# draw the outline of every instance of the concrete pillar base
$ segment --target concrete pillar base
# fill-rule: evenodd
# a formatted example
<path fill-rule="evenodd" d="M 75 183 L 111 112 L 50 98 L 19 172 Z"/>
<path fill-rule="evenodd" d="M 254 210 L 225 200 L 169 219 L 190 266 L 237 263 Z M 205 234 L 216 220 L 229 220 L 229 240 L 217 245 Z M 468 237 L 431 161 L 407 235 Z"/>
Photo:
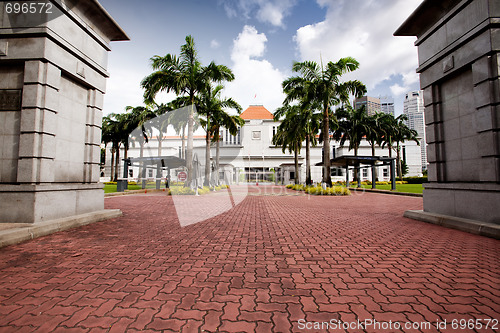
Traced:
<path fill-rule="evenodd" d="M 2 212 L 0 223 L 35 223 L 40 222 L 98 211 L 104 210 L 104 193 L 102 184 L 46 184 L 34 185 L 30 184 L 12 185 L 0 184 L 0 211 Z"/>
<path fill-rule="evenodd" d="M 497 239 L 500 239 L 500 225 L 462 218 L 446 215 L 421 211 L 423 210 L 409 210 L 404 213 L 405 217 L 420 221 L 426 222 L 471 233 Z"/>

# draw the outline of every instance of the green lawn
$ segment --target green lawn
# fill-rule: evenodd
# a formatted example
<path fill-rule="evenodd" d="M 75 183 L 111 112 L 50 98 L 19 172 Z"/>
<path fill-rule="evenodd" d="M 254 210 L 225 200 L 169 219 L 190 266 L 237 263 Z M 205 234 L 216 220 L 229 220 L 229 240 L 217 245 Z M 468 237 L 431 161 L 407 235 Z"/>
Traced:
<path fill-rule="evenodd" d="M 396 184 L 396 192 L 415 193 L 423 193 L 423 188 L 422 184 Z M 385 190 L 390 190 L 392 185 L 388 184 L 390 185 L 376 185 L 376 189 Z M 371 189 L 371 185 L 360 185 L 364 188 Z M 357 186 L 355 183 L 351 183 L 351 187 L 355 187 Z"/>

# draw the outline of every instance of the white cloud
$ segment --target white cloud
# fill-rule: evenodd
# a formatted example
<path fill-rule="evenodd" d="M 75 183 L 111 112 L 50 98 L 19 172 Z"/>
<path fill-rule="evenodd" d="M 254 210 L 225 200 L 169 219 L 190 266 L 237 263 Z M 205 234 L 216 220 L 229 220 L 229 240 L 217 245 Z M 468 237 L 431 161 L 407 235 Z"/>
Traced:
<path fill-rule="evenodd" d="M 396 96 L 398 96 L 407 93 L 409 88 L 406 86 L 402 86 L 398 84 L 393 84 L 395 85 L 390 86 L 390 89 L 393 95 Z"/>
<path fill-rule="evenodd" d="M 210 46 L 212 49 L 216 49 L 220 47 L 220 43 L 215 39 L 214 39 L 210 42 Z"/>
<path fill-rule="evenodd" d="M 219 0 L 219 3 L 222 3 L 228 17 L 234 17 L 241 16 L 246 19 L 252 18 L 254 16 L 261 22 L 270 24 L 274 26 L 284 27 L 284 18 L 290 14 L 293 7 L 296 3 L 296 0 L 240 0 L 236 1 L 232 0 Z"/>
<path fill-rule="evenodd" d="M 399 96 L 405 94 L 411 90 L 412 90 L 412 86 L 417 82 L 419 81 L 419 76 L 414 70 L 407 73 L 403 73 L 401 74 L 402 78 L 402 81 L 403 85 L 397 84 L 397 83 L 389 87 L 391 91 L 394 96 Z"/>
<path fill-rule="evenodd" d="M 147 63 L 134 66 L 132 64 L 135 59 L 127 60 L 118 59 L 117 61 L 110 64 L 109 72 L 111 73 L 106 84 L 106 93 L 104 96 L 103 115 L 107 115 L 110 113 L 124 113 L 126 106 L 139 106 L 144 105 L 143 90 L 140 85 L 143 79 L 152 72 Z M 162 92 L 157 95 L 156 103 L 167 103 L 175 98 L 175 94 Z"/>
<path fill-rule="evenodd" d="M 415 38 L 411 37 L 394 37 L 393 33 L 419 4 L 421 0 L 321 0 L 317 0 L 319 5 L 327 8 L 327 14 L 324 21 L 303 27 L 298 30 L 295 36 L 299 54 L 301 60 L 313 60 L 320 61 L 320 55 L 324 63 L 328 61 L 336 61 L 342 57 L 351 56 L 360 61 L 360 68 L 353 73 L 345 75 L 345 79 L 358 79 L 367 85 L 368 89 L 372 89 L 379 83 L 395 75 L 403 75 L 405 87 L 418 79 L 417 74 L 413 74 L 417 65 L 417 50 L 413 45 Z M 394 91 L 399 92 L 398 87 L 394 86 Z"/>
<path fill-rule="evenodd" d="M 264 33 L 259 33 L 253 26 L 245 26 L 242 31 L 234 41 L 231 57 L 233 64 L 232 68 L 235 75 L 235 80 L 227 84 L 225 92 L 226 95 L 235 99 L 244 109 L 252 104 L 263 104 L 268 110 L 272 112 L 283 103 L 284 96 L 281 86 L 282 81 L 285 79 L 285 75 L 279 70 L 274 67 L 269 61 L 260 58 L 264 57 L 267 38 Z"/>

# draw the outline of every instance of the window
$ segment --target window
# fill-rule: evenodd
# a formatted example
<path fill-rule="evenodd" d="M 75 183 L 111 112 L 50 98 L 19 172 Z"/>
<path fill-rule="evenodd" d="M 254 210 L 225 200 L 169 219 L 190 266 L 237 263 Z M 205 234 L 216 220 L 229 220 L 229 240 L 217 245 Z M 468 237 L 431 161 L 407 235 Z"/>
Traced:
<path fill-rule="evenodd" d="M 290 180 L 295 180 L 295 172 L 294 171 L 290 171 Z"/>
<path fill-rule="evenodd" d="M 367 178 L 368 176 L 368 169 L 364 168 L 366 169 L 363 169 L 362 174 L 363 176 L 361 177 Z"/>
<path fill-rule="evenodd" d="M 133 169 L 129 169 L 129 177 L 132 177 L 133 179 Z"/>
<path fill-rule="evenodd" d="M 252 131 L 252 139 L 255 140 L 260 140 L 261 138 L 261 131 Z"/>
<path fill-rule="evenodd" d="M 343 173 L 343 169 L 341 168 L 336 167 L 332 167 L 331 170 L 331 176 L 341 176 L 345 175 Z"/>
<path fill-rule="evenodd" d="M 150 169 L 148 171 L 148 177 L 152 178 L 153 176 L 153 171 L 154 170 Z"/>
<path fill-rule="evenodd" d="M 387 168 L 384 168 L 383 171 L 383 175 L 384 177 L 388 177 L 389 176 L 389 172 Z"/>

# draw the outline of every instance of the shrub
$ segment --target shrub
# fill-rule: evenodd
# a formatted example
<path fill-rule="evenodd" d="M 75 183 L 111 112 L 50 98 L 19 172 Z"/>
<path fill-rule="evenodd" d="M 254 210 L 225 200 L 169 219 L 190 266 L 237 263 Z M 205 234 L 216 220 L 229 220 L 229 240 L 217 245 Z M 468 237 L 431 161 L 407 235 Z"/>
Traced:
<path fill-rule="evenodd" d="M 289 184 L 285 186 L 287 187 L 285 188 L 292 189 L 294 185 L 293 184 Z"/>
<path fill-rule="evenodd" d="M 105 185 L 116 185 L 117 183 L 118 182 L 113 182 L 109 181 L 111 182 L 104 182 Z"/>
<path fill-rule="evenodd" d="M 426 183 L 428 182 L 428 178 L 425 176 L 423 177 L 404 177 L 403 179 L 405 182 L 406 180 L 408 184 L 419 184 Z"/>

